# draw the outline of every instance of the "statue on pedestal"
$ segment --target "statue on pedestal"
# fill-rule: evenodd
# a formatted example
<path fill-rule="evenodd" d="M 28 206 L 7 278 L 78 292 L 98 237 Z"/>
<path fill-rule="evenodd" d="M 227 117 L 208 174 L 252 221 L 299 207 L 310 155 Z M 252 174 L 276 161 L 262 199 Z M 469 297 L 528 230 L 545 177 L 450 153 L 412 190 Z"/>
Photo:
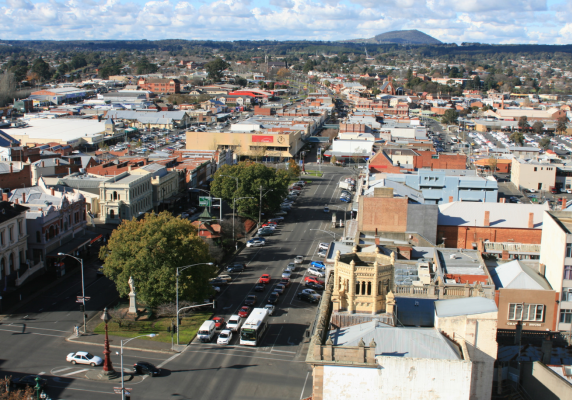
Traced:
<path fill-rule="evenodd" d="M 128 283 L 130 288 L 129 299 L 129 308 L 128 313 L 133 314 L 137 314 L 136 294 L 135 291 L 134 285 L 134 281 L 132 276 L 129 277 Z"/>

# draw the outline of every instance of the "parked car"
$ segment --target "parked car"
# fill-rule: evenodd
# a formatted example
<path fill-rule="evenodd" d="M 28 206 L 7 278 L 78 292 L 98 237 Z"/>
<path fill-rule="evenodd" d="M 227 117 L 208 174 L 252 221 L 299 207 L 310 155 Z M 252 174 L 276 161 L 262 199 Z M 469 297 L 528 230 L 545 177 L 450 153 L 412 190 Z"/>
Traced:
<path fill-rule="evenodd" d="M 324 285 L 325 285 L 325 282 L 313 276 L 308 276 L 304 277 L 304 283 L 309 282 L 313 282 L 317 284 Z"/>
<path fill-rule="evenodd" d="M 259 279 L 259 283 L 266 284 L 270 283 L 271 279 L 270 275 L 268 274 L 263 274 Z"/>
<path fill-rule="evenodd" d="M 152 377 L 160 375 L 161 371 L 162 370 L 156 367 L 151 363 L 144 361 L 139 361 L 134 364 L 133 368 L 136 373 L 142 375 L 148 375 Z"/>
<path fill-rule="evenodd" d="M 245 300 L 244 303 L 245 305 L 250 306 L 254 306 L 257 302 L 257 296 L 255 295 L 248 295 Z"/>
<path fill-rule="evenodd" d="M 227 268 L 237 266 L 243 267 L 241 268 L 246 269 L 246 264 L 241 262 L 234 262 L 230 264 L 229 264 Z"/>
<path fill-rule="evenodd" d="M 315 268 L 325 269 L 325 264 L 323 262 L 319 261 L 312 261 L 310 264 L 311 267 L 317 267 Z"/>
<path fill-rule="evenodd" d="M 269 219 L 269 222 L 275 222 L 279 224 L 282 224 L 284 221 L 284 217 L 276 217 Z"/>
<path fill-rule="evenodd" d="M 305 286 L 308 288 L 316 290 L 324 290 L 324 286 L 320 284 L 316 283 L 312 281 L 307 281 L 306 283 L 305 281 Z"/>
<path fill-rule="evenodd" d="M 309 289 L 304 289 L 303 288 L 302 293 L 304 293 L 316 296 L 319 298 L 321 298 L 321 295 L 316 292 L 315 290 L 308 288 Z"/>
<path fill-rule="evenodd" d="M 224 329 L 219 335 L 217 339 L 217 344 L 220 345 L 229 345 L 233 335 L 231 330 L 227 329 Z"/>
<path fill-rule="evenodd" d="M 103 360 L 99 357 L 92 354 L 88 352 L 84 352 L 80 351 L 81 352 L 69 353 L 66 358 L 66 361 L 70 362 L 73 364 L 87 364 L 93 367 L 102 364 Z"/>
<path fill-rule="evenodd" d="M 297 298 L 300 300 L 309 302 L 310 303 L 316 303 L 320 300 L 319 299 L 312 295 L 305 293 L 301 292 L 297 294 Z"/>
<path fill-rule="evenodd" d="M 309 274 L 314 275 L 320 277 L 325 277 L 325 273 L 321 270 L 315 267 L 311 267 L 307 269 Z"/>
<path fill-rule="evenodd" d="M 230 275 L 222 274 L 217 277 L 219 279 L 223 279 L 230 283 L 232 280 L 233 279 L 229 276 Z"/>
<path fill-rule="evenodd" d="M 260 237 L 265 236 L 272 236 L 274 234 L 274 230 L 265 228 L 263 228 L 263 230 L 258 232 L 258 236 Z"/>
<path fill-rule="evenodd" d="M 294 262 L 296 264 L 302 264 L 304 260 L 304 256 L 300 256 L 300 255 L 295 257 Z"/>
<path fill-rule="evenodd" d="M 238 312 L 238 315 L 242 318 L 247 318 L 251 311 L 251 307 L 247 306 L 242 306 Z"/>
<path fill-rule="evenodd" d="M 264 238 L 260 237 L 256 237 L 247 241 L 246 247 L 257 247 L 264 246 L 266 242 Z"/>
<path fill-rule="evenodd" d="M 214 286 L 223 286 L 228 285 L 228 281 L 224 279 L 216 278 L 214 278 L 210 280 L 209 283 Z"/>
<path fill-rule="evenodd" d="M 244 322 L 244 319 L 242 318 L 238 315 L 232 315 L 229 319 L 227 323 L 227 329 L 229 329 L 232 331 L 239 331 L 240 328 Z"/>
<path fill-rule="evenodd" d="M 267 311 L 268 309 L 268 315 L 273 315 L 274 312 L 276 307 L 274 305 L 270 304 L 266 304 L 264 307 Z"/>

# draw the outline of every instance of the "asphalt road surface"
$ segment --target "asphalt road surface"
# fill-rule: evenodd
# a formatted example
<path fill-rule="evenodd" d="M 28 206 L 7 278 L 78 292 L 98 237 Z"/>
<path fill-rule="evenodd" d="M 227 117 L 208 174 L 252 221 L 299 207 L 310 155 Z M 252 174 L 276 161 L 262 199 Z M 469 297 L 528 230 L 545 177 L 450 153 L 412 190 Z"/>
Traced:
<path fill-rule="evenodd" d="M 285 220 L 274 235 L 267 238 L 266 247 L 244 249 L 237 260 L 248 264 L 245 272 L 233 275 L 233 280 L 218 297 L 217 314 L 226 318 L 237 312 L 262 273 L 269 273 L 272 278 L 271 285 L 277 283 L 284 268 L 298 255 L 306 257 L 303 265 L 298 267 L 292 277 L 290 286 L 280 298 L 260 347 L 237 346 L 237 337 L 227 346 L 216 346 L 215 342 L 207 344 L 192 342 L 183 353 L 174 354 L 124 350 L 124 365 L 129 367 L 139 360 L 149 361 L 162 368 L 162 376 L 126 384 L 133 388 L 130 399 L 299 399 L 310 396 L 312 391 L 311 371 L 304 361 L 308 347 L 303 340 L 304 334 L 314 320 L 317 306 L 302 302 L 296 298 L 310 261 L 320 259 L 316 256 L 318 243 L 332 241 L 332 235 L 315 229 L 331 231 L 331 215 L 323 212 L 324 205 L 346 205 L 339 201 L 338 181 L 347 175 L 343 168 L 321 166 L 325 174 L 322 178 L 311 177 L 315 182 L 308 185 Z M 0 325 L 0 376 L 9 375 L 41 374 L 48 379 L 48 395 L 53 399 L 104 399 L 121 398 L 112 391 L 116 383 L 88 380 L 80 378 L 88 367 L 73 366 L 64 360 L 69 352 L 84 350 L 102 357 L 102 347 L 85 345 L 80 350 L 76 344 L 64 341 L 82 319 L 75 299 L 80 290 L 79 274 L 26 306 L 17 313 L 4 318 Z M 105 278 L 96 278 L 94 269 L 86 272 L 86 295 L 91 297 L 87 313 L 93 313 L 103 308 L 115 294 L 113 285 Z M 270 291 L 269 286 L 265 292 L 257 293 L 259 306 L 265 304 Z M 112 363 L 119 370 L 120 360 L 112 348 Z M 338 212 L 338 218 L 343 218 L 343 213 L 332 208 Z"/>

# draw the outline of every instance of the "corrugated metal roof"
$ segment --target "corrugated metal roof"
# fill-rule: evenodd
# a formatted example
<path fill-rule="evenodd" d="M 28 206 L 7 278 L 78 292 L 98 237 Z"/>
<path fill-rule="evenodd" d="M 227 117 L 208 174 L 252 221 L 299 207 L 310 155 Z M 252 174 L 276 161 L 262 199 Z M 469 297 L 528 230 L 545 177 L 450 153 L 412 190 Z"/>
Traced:
<path fill-rule="evenodd" d="M 481 297 L 470 297 L 466 298 L 441 300 L 435 302 L 435 311 L 438 318 L 464 315 L 470 315 L 494 312 L 498 311 L 496 304 L 494 300 Z"/>
<path fill-rule="evenodd" d="M 491 276 L 497 288 L 512 289 L 552 290 L 550 284 L 541 276 L 528 266 L 523 264 L 518 260 L 514 260 L 490 270 Z"/>
<path fill-rule="evenodd" d="M 438 359 L 459 360 L 463 358 L 458 347 L 434 328 L 422 328 L 394 327 L 375 321 L 369 322 L 335 330 L 330 336 L 335 346 L 357 346 L 362 339 L 367 346 L 373 338 L 376 344 L 375 352 L 376 356 L 391 356 L 409 358 L 421 358 Z"/>

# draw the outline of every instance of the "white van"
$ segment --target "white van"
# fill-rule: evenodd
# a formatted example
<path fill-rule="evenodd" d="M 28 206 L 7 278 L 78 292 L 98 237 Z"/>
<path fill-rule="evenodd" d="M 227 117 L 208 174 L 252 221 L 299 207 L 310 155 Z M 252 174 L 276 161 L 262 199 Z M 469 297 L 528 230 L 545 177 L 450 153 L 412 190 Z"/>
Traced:
<path fill-rule="evenodd" d="M 211 342 L 215 335 L 216 329 L 215 321 L 210 320 L 206 320 L 201 326 L 198 331 L 197 336 L 201 342 Z"/>

